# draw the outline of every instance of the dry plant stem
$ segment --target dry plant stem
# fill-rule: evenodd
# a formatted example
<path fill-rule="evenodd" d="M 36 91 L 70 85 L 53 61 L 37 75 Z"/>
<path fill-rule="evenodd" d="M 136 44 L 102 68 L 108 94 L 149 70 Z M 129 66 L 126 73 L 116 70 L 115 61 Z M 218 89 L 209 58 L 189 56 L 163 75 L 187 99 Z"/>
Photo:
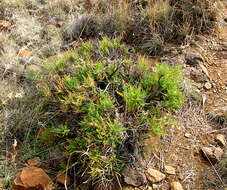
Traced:
<path fill-rule="evenodd" d="M 216 174 L 218 178 L 222 184 L 224 187 L 225 185 L 221 177 L 216 169 L 206 154 L 205 155 L 207 160 L 208 160 Z"/>

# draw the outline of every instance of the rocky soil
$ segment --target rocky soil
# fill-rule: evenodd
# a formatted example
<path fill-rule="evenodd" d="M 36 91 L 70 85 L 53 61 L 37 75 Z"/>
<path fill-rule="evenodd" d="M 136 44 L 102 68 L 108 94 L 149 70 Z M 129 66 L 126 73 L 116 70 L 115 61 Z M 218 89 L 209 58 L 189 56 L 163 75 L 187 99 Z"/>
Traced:
<path fill-rule="evenodd" d="M 225 21 L 227 15 L 225 10 L 218 29 L 219 31 L 217 35 L 209 36 L 198 36 L 195 41 L 185 46 L 171 49 L 174 54 L 160 58 L 170 64 L 178 64 L 184 66 L 185 76 L 185 85 L 188 85 L 187 89 L 193 100 L 181 110 L 176 116 L 176 120 L 178 124 L 179 128 L 168 129 L 165 136 L 148 139 L 145 142 L 147 149 L 145 165 L 148 171 L 152 171 L 148 168 L 154 168 L 163 173 L 152 172 L 155 177 L 151 181 L 153 185 L 134 189 L 160 189 L 165 190 L 172 189 L 176 190 L 181 189 L 185 189 L 189 190 L 193 189 L 200 190 L 207 189 L 211 190 L 216 189 L 223 189 L 226 181 L 215 167 L 221 159 L 227 152 L 226 145 L 227 125 L 226 121 L 227 113 L 227 54 L 226 50 L 227 40 L 227 24 Z M 193 99 L 201 100 L 201 104 L 194 104 Z M 148 181 L 151 179 L 147 176 Z M 126 189 L 130 189 L 128 186 Z"/>
<path fill-rule="evenodd" d="M 176 124 L 165 130 L 166 135 L 153 137 L 146 137 L 144 142 L 145 150 L 142 157 L 138 155 L 137 160 L 137 167 L 129 168 L 124 171 L 122 189 L 127 190 L 183 190 L 223 190 L 227 185 L 226 172 L 219 168 L 219 164 L 227 157 L 226 139 L 227 135 L 227 30 L 227 9 L 225 8 L 221 17 L 217 31 L 212 35 L 198 35 L 195 40 L 191 41 L 185 45 L 180 47 L 171 46 L 166 48 L 166 54 L 162 57 L 150 57 L 151 61 L 158 60 L 167 62 L 169 64 L 176 64 L 183 67 L 185 78 L 184 83 L 185 93 L 191 98 L 174 117 Z M 85 189 L 85 186 L 77 187 L 73 184 L 73 177 L 66 174 L 58 174 L 55 169 L 39 158 L 33 158 L 24 163 L 18 164 L 19 170 L 12 181 L 13 189 L 18 190 L 49 189 Z M 3 75 L 10 71 L 19 75 L 24 72 L 24 69 L 31 70 L 41 70 L 38 66 L 31 64 L 27 67 L 21 66 L 14 67 L 14 66 L 7 67 Z M 22 48 L 19 54 L 22 60 L 26 60 L 36 53 Z M 4 20 L 0 20 L 0 30 L 11 30 L 11 23 Z M 0 88 L 2 92 L 7 84 L 13 89 L 14 82 L 3 80 L 0 81 Z M 21 160 L 17 144 L 13 144 L 12 155 L 15 155 L 18 150 L 17 158 Z M 0 190 L 5 184 L 8 176 L 0 178 Z M 8 160 L 15 161 L 15 157 L 11 156 L 2 158 Z M 20 96 L 20 90 L 15 95 Z"/>

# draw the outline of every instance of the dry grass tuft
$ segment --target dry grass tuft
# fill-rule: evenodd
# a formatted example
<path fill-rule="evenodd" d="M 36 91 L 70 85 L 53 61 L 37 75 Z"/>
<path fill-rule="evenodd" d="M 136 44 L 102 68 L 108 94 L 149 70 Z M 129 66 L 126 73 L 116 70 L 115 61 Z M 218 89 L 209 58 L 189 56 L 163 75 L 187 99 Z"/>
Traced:
<path fill-rule="evenodd" d="M 86 34 L 90 34 L 95 35 L 97 32 L 92 33 L 92 31 L 97 31 L 109 36 L 122 35 L 125 42 L 132 45 L 136 45 L 137 49 L 144 50 L 150 54 L 158 54 L 167 42 L 184 43 L 185 38 L 194 34 L 205 33 L 209 33 L 214 29 L 216 18 L 218 11 L 216 7 L 216 1 L 204 0 L 200 1 L 184 0 L 164 0 L 142 1 L 115 1 L 102 1 L 97 3 L 89 13 L 90 17 L 95 23 L 94 28 L 90 22 L 84 23 L 81 18 L 77 19 L 74 23 L 74 30 L 72 30 L 72 36 L 77 36 L 74 40 L 78 38 L 78 32 L 80 37 L 89 37 L 89 35 L 83 35 L 85 33 L 84 28 L 86 28 Z"/>

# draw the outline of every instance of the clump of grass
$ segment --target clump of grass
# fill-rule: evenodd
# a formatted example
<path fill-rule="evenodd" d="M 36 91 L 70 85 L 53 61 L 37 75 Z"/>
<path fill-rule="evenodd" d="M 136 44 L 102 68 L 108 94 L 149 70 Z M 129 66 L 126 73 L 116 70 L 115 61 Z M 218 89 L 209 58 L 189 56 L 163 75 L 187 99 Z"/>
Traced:
<path fill-rule="evenodd" d="M 16 39 L 18 42 L 19 43 L 38 43 L 38 42 L 40 39 L 40 33 L 42 29 L 41 23 L 37 20 L 37 18 L 29 16 L 29 13 L 25 12 L 24 13 L 18 12 L 17 12 L 13 15 L 14 17 L 14 18 L 16 26 L 15 33 Z"/>
<path fill-rule="evenodd" d="M 116 1 L 111 0 L 107 1 L 102 1 L 98 2 L 86 17 L 86 19 L 77 19 L 73 26 L 71 32 L 72 36 L 79 33 L 81 37 L 88 38 L 89 34 L 98 36 L 99 32 L 101 32 L 109 36 L 122 35 L 124 41 L 129 44 L 136 45 L 138 50 L 143 50 L 150 54 L 160 54 L 166 43 L 173 42 L 178 44 L 184 43 L 187 37 L 202 33 L 210 33 L 214 28 L 216 19 L 218 12 L 216 1 L 204 0 L 200 1 L 186 0 L 163 0 L 141 1 Z M 79 36 L 75 35 L 73 41 Z M 92 33 L 91 31 L 96 31 Z"/>
<path fill-rule="evenodd" d="M 143 132 L 150 132 L 152 135 L 163 134 L 162 128 L 170 123 L 168 118 L 164 117 L 163 109 L 174 110 L 180 107 L 184 100 L 183 95 L 179 89 L 179 84 L 182 78 L 179 67 L 170 67 L 165 64 L 157 65 L 154 72 L 149 63 L 148 59 L 130 54 L 127 48 L 121 42 L 121 38 L 110 39 L 104 36 L 102 40 L 91 42 L 85 42 L 75 51 L 66 53 L 61 59 L 47 64 L 48 75 L 41 77 L 35 82 L 41 95 L 43 109 L 49 112 L 55 112 L 56 114 L 49 123 L 50 127 L 46 128 L 42 141 L 49 141 L 52 136 L 55 141 L 67 142 L 65 148 L 70 158 L 69 164 L 64 169 L 69 170 L 72 168 L 76 168 L 81 181 L 94 184 L 98 184 L 102 188 L 106 188 L 113 184 L 115 180 L 119 181 L 122 170 L 129 164 L 133 163 L 129 158 L 129 154 L 133 154 L 134 149 L 136 145 L 132 145 L 132 149 L 127 146 L 128 139 L 134 139 L 135 143 Z"/>

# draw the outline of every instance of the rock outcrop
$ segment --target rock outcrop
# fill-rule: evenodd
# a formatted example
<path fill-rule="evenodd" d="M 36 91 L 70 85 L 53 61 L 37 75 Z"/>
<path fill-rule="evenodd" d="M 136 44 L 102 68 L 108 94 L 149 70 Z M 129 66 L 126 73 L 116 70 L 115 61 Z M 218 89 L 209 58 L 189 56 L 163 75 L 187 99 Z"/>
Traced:
<path fill-rule="evenodd" d="M 53 183 L 49 176 L 45 173 L 43 169 L 35 167 L 28 167 L 21 171 L 16 174 L 16 177 L 13 182 L 13 189 L 16 190 L 53 190 Z"/>

